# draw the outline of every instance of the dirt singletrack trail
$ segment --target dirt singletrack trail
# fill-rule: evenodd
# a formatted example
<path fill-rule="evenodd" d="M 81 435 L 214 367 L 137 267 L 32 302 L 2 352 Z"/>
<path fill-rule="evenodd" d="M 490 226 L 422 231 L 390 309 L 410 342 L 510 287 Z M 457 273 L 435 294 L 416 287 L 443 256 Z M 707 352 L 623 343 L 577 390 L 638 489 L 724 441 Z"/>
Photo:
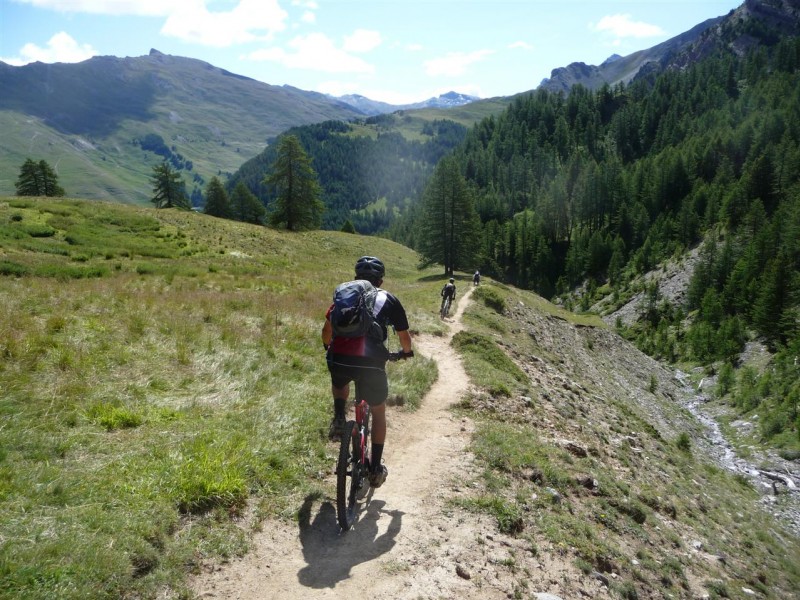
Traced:
<path fill-rule="evenodd" d="M 420 335 L 413 339 L 415 351 L 437 361 L 439 376 L 417 412 L 411 413 L 389 407 L 385 462 L 390 472 L 385 484 L 369 496 L 352 531 L 340 533 L 335 514 L 335 497 L 308 499 L 300 509 L 299 524 L 268 520 L 254 537 L 248 555 L 195 577 L 190 586 L 199 598 L 248 600 L 310 598 L 344 598 L 359 595 L 380 599 L 455 598 L 506 598 L 506 594 L 490 585 L 478 587 L 468 571 L 482 527 L 479 516 L 464 519 L 446 501 L 458 493 L 464 475 L 470 471 L 471 456 L 465 451 L 473 427 L 469 421 L 455 416 L 447 409 L 467 392 L 470 383 L 457 354 L 448 346 L 453 335 L 462 329 L 461 318 L 474 287 L 468 286 L 453 315 L 446 320 L 450 330 L 442 337 Z M 335 486 L 331 472 L 331 494 Z"/>

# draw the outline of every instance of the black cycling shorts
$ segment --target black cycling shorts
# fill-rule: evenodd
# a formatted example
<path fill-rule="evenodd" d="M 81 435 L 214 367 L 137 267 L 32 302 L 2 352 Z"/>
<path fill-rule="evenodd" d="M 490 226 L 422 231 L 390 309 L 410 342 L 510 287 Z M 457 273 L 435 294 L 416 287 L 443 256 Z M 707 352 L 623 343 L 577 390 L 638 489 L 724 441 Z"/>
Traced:
<path fill-rule="evenodd" d="M 379 367 L 357 366 L 344 364 L 328 361 L 328 366 L 331 376 L 332 385 L 337 388 L 341 388 L 350 383 L 355 382 L 356 399 L 365 399 L 370 406 L 377 406 L 383 404 L 388 396 L 388 382 L 385 370 Z"/>

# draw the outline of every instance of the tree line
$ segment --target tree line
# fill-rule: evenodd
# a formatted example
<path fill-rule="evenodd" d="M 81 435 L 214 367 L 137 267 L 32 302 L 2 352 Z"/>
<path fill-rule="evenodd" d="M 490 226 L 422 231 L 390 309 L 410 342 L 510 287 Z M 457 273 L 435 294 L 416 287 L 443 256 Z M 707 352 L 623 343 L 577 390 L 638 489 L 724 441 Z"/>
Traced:
<path fill-rule="evenodd" d="M 423 193 L 426 183 L 438 161 L 464 139 L 466 128 L 452 121 L 440 120 L 428 124 L 420 140 L 409 141 L 395 129 L 404 119 L 399 114 L 368 118 L 363 123 L 347 123 L 332 121 L 290 129 L 282 135 L 295 137 L 306 154 L 320 184 L 320 199 L 325 207 L 321 225 L 324 229 L 341 229 L 348 220 L 360 234 L 373 234 L 382 232 Z M 263 177 L 270 172 L 280 153 L 280 145 L 273 140 L 261 154 L 246 162 L 224 184 L 229 193 L 242 181 L 270 212 L 278 199 L 279 190 Z"/>
<path fill-rule="evenodd" d="M 452 262 L 447 268 L 471 269 L 476 260 L 484 273 L 552 298 L 559 296 L 585 310 L 602 297 L 623 300 L 634 280 L 663 261 L 701 245 L 700 261 L 691 281 L 687 306 L 676 306 L 664 301 L 656 285 L 645 289 L 641 323 L 624 332 L 644 350 L 658 358 L 734 365 L 752 331 L 788 364 L 800 351 L 800 39 L 774 36 L 774 45 L 755 46 L 744 58 L 719 53 L 680 71 L 653 72 L 629 85 L 606 86 L 594 92 L 577 85 L 567 96 L 541 90 L 516 98 L 504 114 L 480 121 L 448 160 L 449 188 L 479 215 L 478 235 L 461 234 L 469 260 Z M 447 265 L 452 258 L 430 238 L 447 235 L 450 215 L 438 193 L 426 193 L 420 206 L 391 227 L 390 236 L 419 250 L 426 259 Z M 781 397 L 764 382 L 759 393 L 777 408 L 769 431 L 798 430 L 798 369 L 772 387 L 787 393 Z M 472 231 L 471 216 L 462 208 L 464 231 Z M 431 218 L 439 218 L 438 232 L 434 235 Z M 435 173 L 428 189 L 439 185 Z"/>

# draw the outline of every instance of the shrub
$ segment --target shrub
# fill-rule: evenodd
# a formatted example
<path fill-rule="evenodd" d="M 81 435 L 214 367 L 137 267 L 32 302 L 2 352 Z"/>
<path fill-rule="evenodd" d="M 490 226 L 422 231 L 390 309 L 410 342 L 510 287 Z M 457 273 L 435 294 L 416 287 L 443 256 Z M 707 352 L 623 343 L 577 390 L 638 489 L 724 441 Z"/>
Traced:
<path fill-rule="evenodd" d="M 147 263 L 141 263 L 137 265 L 136 270 L 137 274 L 142 275 L 146 275 L 155 274 L 156 268 L 153 264 Z"/>
<path fill-rule="evenodd" d="M 489 286 L 480 286 L 474 292 L 477 299 L 481 300 L 487 307 L 492 309 L 498 313 L 503 314 L 506 308 L 505 299 L 495 287 Z"/>
<path fill-rule="evenodd" d="M 100 278 L 108 275 L 108 269 L 101 266 L 78 266 L 51 264 L 37 266 L 34 273 L 36 276 L 53 278 L 63 280 L 73 279 Z"/>
<path fill-rule="evenodd" d="M 735 382 L 735 374 L 733 366 L 726 361 L 722 366 L 719 372 L 716 392 L 718 397 L 721 398 L 728 394 L 732 389 Z"/>
<path fill-rule="evenodd" d="M 676 447 L 683 452 L 687 453 L 691 453 L 691 439 L 687 432 L 681 432 L 678 436 L 675 442 Z"/>
<path fill-rule="evenodd" d="M 464 352 L 473 354 L 499 371 L 509 374 L 516 380 L 521 382 L 526 380 L 526 376 L 493 340 L 479 334 L 471 333 L 462 331 L 458 333 L 453 337 L 452 344 L 456 349 Z"/>
<path fill-rule="evenodd" d="M 789 424 L 786 413 L 776 411 L 768 414 L 760 421 L 760 428 L 762 439 L 766 441 L 782 433 Z"/>
<path fill-rule="evenodd" d="M 36 237 L 40 238 L 45 237 L 53 237 L 57 231 L 48 225 L 40 224 L 28 224 L 24 226 L 25 233 L 32 237 Z"/>
<path fill-rule="evenodd" d="M 0 275 L 21 277 L 29 274 L 30 270 L 26 267 L 17 263 L 10 261 L 0 261 Z"/>

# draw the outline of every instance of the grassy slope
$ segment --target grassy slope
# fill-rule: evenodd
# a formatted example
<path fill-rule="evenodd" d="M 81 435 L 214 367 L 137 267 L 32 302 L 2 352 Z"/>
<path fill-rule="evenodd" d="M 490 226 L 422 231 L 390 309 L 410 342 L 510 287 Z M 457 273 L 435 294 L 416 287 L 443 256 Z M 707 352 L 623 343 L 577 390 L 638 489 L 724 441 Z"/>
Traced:
<path fill-rule="evenodd" d="M 392 242 L 333 232 L 289 234 L 193 214 L 86 201 L 0 198 L 0 409 L 2 425 L 0 456 L 0 596 L 19 598 L 88 598 L 153 597 L 159 589 L 183 590 L 182 577 L 205 555 L 229 555 L 244 551 L 246 535 L 228 519 L 248 507 L 258 513 L 291 514 L 304 496 L 322 485 L 317 475 L 335 461 L 324 439 L 329 411 L 327 375 L 318 334 L 334 283 L 350 277 L 354 259 L 367 252 L 382 256 L 388 266 L 386 285 L 404 299 L 415 327 L 434 332 L 440 326 L 434 316 L 439 280 L 432 271 L 418 272 L 414 253 Z M 414 404 L 436 373 L 432 362 L 421 360 L 393 366 L 393 393 Z"/>
<path fill-rule="evenodd" d="M 113 198 L 121 202 L 146 204 L 151 194 L 149 176 L 161 157 L 143 150 L 132 142 L 151 133 L 160 135 L 168 146 L 193 163 L 193 170 L 183 172 L 189 192 L 193 188 L 192 177 L 198 173 L 206 182 L 215 174 L 235 171 L 244 162 L 262 151 L 268 139 L 295 125 L 313 123 L 332 118 L 353 118 L 357 111 L 332 105 L 329 100 L 296 89 L 270 86 L 245 78 L 228 74 L 201 61 L 161 55 L 122 59 L 99 57 L 78 65 L 50 66 L 55 96 L 61 98 L 60 115 L 53 108 L 31 107 L 31 114 L 47 114 L 69 124 L 68 133 L 45 125 L 42 119 L 13 110 L 0 110 L 0 195 L 15 193 L 14 183 L 25 158 L 43 159 L 57 168 L 62 186 L 71 195 L 94 199 Z M 131 94 L 144 94 L 135 81 L 154 83 L 155 94 L 132 99 L 143 106 L 142 115 L 127 111 L 129 98 L 119 98 L 114 86 L 129 85 Z M 15 98 L 23 104 L 41 100 L 46 106 L 48 99 L 25 99 L 24 94 L 28 87 L 41 86 L 42 75 L 31 74 L 29 69 L 11 81 L 22 89 Z M 94 127 L 100 122 L 109 124 L 104 127 Z"/>
<path fill-rule="evenodd" d="M 100 598 L 176 596 L 186 593 L 183 577 L 205 558 L 232 556 L 246 551 L 248 533 L 229 518 L 236 514 L 292 516 L 307 494 L 325 490 L 319 475 L 334 463 L 324 436 L 328 418 L 328 383 L 317 332 L 333 285 L 346 277 L 356 256 L 373 252 L 388 263 L 387 287 L 401 295 L 415 329 L 435 334 L 442 327 L 435 315 L 441 278 L 436 270 L 418 272 L 414 253 L 389 241 L 331 232 L 289 234 L 189 213 L 74 200 L 0 198 L 0 424 L 0 598 Z M 521 591 L 537 553 L 556 553 L 573 561 L 576 578 L 563 582 L 565 592 L 595 571 L 618 573 L 611 586 L 624 598 L 690 597 L 690 590 L 705 589 L 714 597 L 739 597 L 744 586 L 776 599 L 799 588 L 798 544 L 751 507 L 758 496 L 749 484 L 705 463 L 699 446 L 689 453 L 676 444 L 682 430 L 697 435 L 669 398 L 676 393 L 669 377 L 596 321 L 581 320 L 529 293 L 487 284 L 467 315 L 468 332 L 456 338 L 468 369 L 481 390 L 461 405 L 480 422 L 473 448 L 487 470 L 470 474 L 460 505 L 496 515 L 498 529 L 527 543 L 531 552 L 509 557 L 509 576 L 518 579 Z M 392 366 L 393 391 L 413 407 L 436 374 L 432 362 L 417 360 Z M 588 451 L 584 457 L 569 451 L 565 438 Z"/>
<path fill-rule="evenodd" d="M 509 573 L 525 589 L 525 570 L 537 568 L 537 554 L 558 553 L 573 563 L 578 582 L 565 577 L 561 589 L 564 597 L 580 597 L 580 578 L 592 579 L 599 572 L 609 579 L 617 598 L 747 597 L 744 587 L 766 598 L 793 598 L 800 586 L 800 541 L 770 520 L 759 501 L 760 495 L 747 480 L 716 467 L 706 457 L 704 433 L 674 402 L 681 393 L 673 375 L 610 332 L 602 322 L 582 322 L 534 294 L 501 286 L 482 286 L 466 316 L 467 332 L 456 337 L 471 378 L 483 389 L 462 402 L 462 407 L 480 423 L 473 448 L 487 470 L 471 474 L 463 489 L 476 490 L 460 500 L 461 506 L 494 514 L 500 531 L 528 542 L 529 553 L 509 557 L 516 565 Z"/>
<path fill-rule="evenodd" d="M 281 107 L 276 98 L 274 107 L 268 106 L 258 97 L 248 97 L 244 86 L 239 103 L 242 107 L 257 106 L 260 111 L 251 111 L 221 103 L 199 102 L 191 89 L 175 91 L 168 97 L 157 100 L 152 109 L 154 118 L 147 122 L 124 120 L 112 134 L 101 138 L 65 134 L 48 127 L 39 119 L 11 111 L 0 111 L 0 195 L 13 193 L 20 168 L 26 159 L 45 160 L 55 168 L 59 176 L 59 182 L 69 195 L 95 199 L 112 197 L 118 201 L 134 204 L 147 204 L 152 193 L 150 178 L 153 166 L 162 162 L 162 157 L 143 150 L 131 142 L 149 133 L 161 135 L 167 145 L 193 163 L 193 170 L 181 172 L 190 192 L 195 185 L 192 179 L 196 173 L 206 182 L 215 175 L 235 172 L 242 164 L 264 150 L 268 139 L 295 125 L 318 122 L 326 118 L 315 105 L 305 106 L 299 93 L 293 100 L 291 112 Z M 426 139 L 421 133 L 424 123 L 438 119 L 449 119 L 470 126 L 486 116 L 502 112 L 508 103 L 499 99 L 479 102 L 460 108 L 407 111 L 398 131 L 408 139 Z M 226 97 L 223 90 L 204 89 L 207 98 Z M 364 127 L 358 130 L 363 135 L 376 135 L 376 128 Z"/>

